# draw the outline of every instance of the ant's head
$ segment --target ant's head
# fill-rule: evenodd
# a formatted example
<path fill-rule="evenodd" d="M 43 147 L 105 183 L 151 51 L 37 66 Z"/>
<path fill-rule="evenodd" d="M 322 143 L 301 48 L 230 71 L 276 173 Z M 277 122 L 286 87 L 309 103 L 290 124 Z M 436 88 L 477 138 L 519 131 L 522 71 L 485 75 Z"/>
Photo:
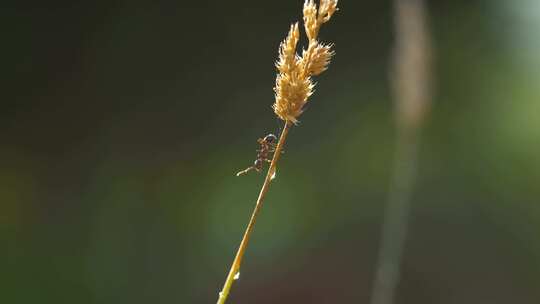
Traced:
<path fill-rule="evenodd" d="M 264 137 L 264 141 L 271 144 L 271 143 L 275 143 L 277 141 L 277 137 L 276 136 L 272 134 L 269 134 Z"/>

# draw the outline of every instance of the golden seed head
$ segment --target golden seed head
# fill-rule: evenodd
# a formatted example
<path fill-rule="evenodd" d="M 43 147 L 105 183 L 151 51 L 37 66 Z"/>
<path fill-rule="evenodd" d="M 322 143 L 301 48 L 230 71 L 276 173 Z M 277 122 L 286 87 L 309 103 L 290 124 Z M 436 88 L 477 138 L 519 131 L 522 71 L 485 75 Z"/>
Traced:
<path fill-rule="evenodd" d="M 319 75 L 327 69 L 330 60 L 334 53 L 331 49 L 333 45 L 325 45 L 317 41 L 318 33 L 321 25 L 329 20 L 333 14 L 337 9 L 337 0 L 321 0 L 319 9 L 313 0 L 305 0 L 303 11 L 304 17 L 304 27 L 309 41 L 307 50 L 303 51 L 302 56 L 296 55 L 296 49 L 299 38 L 299 31 L 297 23 L 292 25 L 288 35 L 280 45 L 279 52 L 279 58 L 276 64 L 278 71 L 275 88 L 275 102 L 273 106 L 274 111 L 279 118 L 285 121 L 289 121 L 297 124 L 298 118 L 302 113 L 304 105 L 308 102 L 308 98 L 312 95 L 314 86 L 310 76 Z"/>

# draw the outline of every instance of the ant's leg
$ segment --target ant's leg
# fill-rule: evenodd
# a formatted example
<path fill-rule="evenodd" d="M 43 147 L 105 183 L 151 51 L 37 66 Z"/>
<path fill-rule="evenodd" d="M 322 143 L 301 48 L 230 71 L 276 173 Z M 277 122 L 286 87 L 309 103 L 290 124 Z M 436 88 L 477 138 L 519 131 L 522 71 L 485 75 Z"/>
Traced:
<path fill-rule="evenodd" d="M 250 171 L 255 169 L 255 170 L 257 169 L 252 166 L 247 168 L 246 169 L 241 171 L 236 174 L 236 176 L 240 176 L 245 174 L 249 172 Z"/>
<path fill-rule="evenodd" d="M 274 153 L 275 151 L 275 149 L 272 149 L 267 152 Z M 282 148 L 281 153 L 283 154 L 285 152 Z"/>

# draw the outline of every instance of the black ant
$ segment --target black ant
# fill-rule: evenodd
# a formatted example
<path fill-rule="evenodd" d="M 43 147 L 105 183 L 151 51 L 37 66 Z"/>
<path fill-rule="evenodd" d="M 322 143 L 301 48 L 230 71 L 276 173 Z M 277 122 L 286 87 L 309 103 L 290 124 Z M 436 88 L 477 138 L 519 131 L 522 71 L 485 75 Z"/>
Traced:
<path fill-rule="evenodd" d="M 272 134 L 268 134 L 264 138 L 260 138 L 256 141 L 260 144 L 260 148 L 257 152 L 257 157 L 253 165 L 249 167 L 244 170 L 237 173 L 236 175 L 239 176 L 247 173 L 252 170 L 259 172 L 261 171 L 264 163 L 265 162 L 271 163 L 271 153 L 275 152 L 276 147 L 277 137 Z"/>

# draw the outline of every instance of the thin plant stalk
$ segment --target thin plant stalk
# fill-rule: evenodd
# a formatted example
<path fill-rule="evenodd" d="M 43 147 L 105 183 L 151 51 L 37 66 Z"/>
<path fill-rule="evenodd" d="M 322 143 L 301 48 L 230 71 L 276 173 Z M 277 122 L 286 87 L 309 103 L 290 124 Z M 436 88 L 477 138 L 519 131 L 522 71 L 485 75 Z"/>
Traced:
<path fill-rule="evenodd" d="M 282 132 L 279 138 L 273 157 L 262 186 L 254 209 L 240 244 L 221 292 L 219 293 L 218 304 L 224 304 L 226 301 L 235 278 L 238 278 L 239 273 L 242 260 L 255 224 L 271 182 L 275 176 L 277 163 L 280 157 L 288 133 L 292 123 L 288 121 L 286 121 Z"/>
<path fill-rule="evenodd" d="M 388 201 L 385 212 L 376 275 L 372 293 L 371 304 L 390 304 L 394 303 L 394 296 L 400 277 L 400 267 L 407 235 L 409 218 L 411 209 L 412 197 L 417 174 L 418 152 L 418 139 L 419 135 L 414 131 L 402 129 L 398 131 L 396 141 L 393 178 L 389 193 Z"/>
<path fill-rule="evenodd" d="M 390 188 L 384 217 L 379 254 L 370 304 L 392 304 L 400 278 L 400 271 L 406 239 L 414 189 L 417 178 L 418 162 L 418 152 L 422 127 L 428 113 L 431 101 L 431 83 L 432 79 L 431 66 L 431 41 L 428 29 L 426 8 L 423 0 L 394 0 L 395 16 L 396 48 L 394 56 L 394 74 L 392 79 L 396 104 L 397 131 L 393 177 Z"/>

